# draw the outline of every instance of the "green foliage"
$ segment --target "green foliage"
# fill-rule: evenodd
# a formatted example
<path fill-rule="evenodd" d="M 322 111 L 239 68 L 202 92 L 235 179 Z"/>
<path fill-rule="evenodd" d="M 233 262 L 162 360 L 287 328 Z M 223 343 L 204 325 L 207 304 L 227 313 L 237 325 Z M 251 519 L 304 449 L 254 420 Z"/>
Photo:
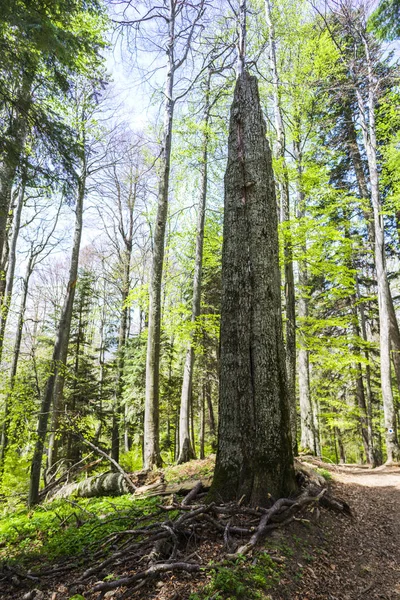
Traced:
<path fill-rule="evenodd" d="M 19 509 L 11 513 L 5 512 L 0 519 L 0 557 L 21 562 L 30 562 L 40 558 L 51 561 L 63 556 L 74 556 L 78 561 L 80 556 L 86 556 L 97 549 L 96 542 L 108 534 L 126 529 L 129 522 L 153 512 L 159 499 L 132 500 L 131 496 L 122 496 L 117 498 L 79 499 L 73 501 L 61 500 L 44 504 L 33 510 Z"/>
<path fill-rule="evenodd" d="M 316 468 L 317 473 L 323 477 L 326 481 L 331 481 L 332 479 L 332 474 L 326 469 L 320 468 Z"/>
<path fill-rule="evenodd" d="M 371 16 L 369 20 L 369 29 L 374 32 L 379 38 L 387 41 L 397 39 L 400 35 L 400 4 L 399 0 L 381 0 L 376 10 Z"/>
<path fill-rule="evenodd" d="M 277 566 L 272 560 L 268 553 L 263 552 L 258 554 L 254 560 L 239 556 L 234 562 L 228 562 L 223 566 L 219 566 L 211 570 L 211 581 L 201 593 L 197 592 L 189 597 L 189 600 L 211 600 L 211 598 L 221 600 L 260 600 L 269 598 L 265 593 L 279 582 L 282 572 L 282 568 Z"/>

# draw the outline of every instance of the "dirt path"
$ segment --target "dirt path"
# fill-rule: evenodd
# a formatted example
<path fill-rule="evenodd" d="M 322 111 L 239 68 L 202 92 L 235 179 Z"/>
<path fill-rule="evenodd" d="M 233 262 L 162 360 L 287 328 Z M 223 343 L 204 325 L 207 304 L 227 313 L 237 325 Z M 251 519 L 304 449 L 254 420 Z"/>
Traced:
<path fill-rule="evenodd" d="M 382 468 L 371 470 L 360 468 L 338 467 L 333 472 L 334 481 L 332 486 L 335 494 L 348 502 L 353 513 L 352 519 L 343 515 L 335 516 L 326 511 L 322 512 L 319 529 L 313 528 L 308 537 L 309 548 L 303 551 L 303 557 L 308 556 L 308 565 L 304 559 L 301 563 L 296 556 L 297 565 L 302 567 L 294 576 L 291 583 L 299 579 L 298 583 L 289 586 L 291 590 L 285 590 L 283 584 L 274 596 L 274 600 L 362 600 L 400 600 L 400 468 Z"/>

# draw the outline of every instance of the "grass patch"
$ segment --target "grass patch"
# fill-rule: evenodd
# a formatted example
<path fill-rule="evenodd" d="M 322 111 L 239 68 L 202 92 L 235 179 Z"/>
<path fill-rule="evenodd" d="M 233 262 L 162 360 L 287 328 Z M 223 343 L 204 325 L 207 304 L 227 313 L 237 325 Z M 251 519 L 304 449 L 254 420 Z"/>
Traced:
<path fill-rule="evenodd" d="M 78 499 L 73 501 L 59 500 L 39 506 L 33 510 L 21 509 L 0 518 L 0 559 L 13 559 L 19 562 L 26 562 L 45 557 L 49 562 L 64 556 L 80 556 L 96 550 L 96 543 L 108 534 L 131 528 L 137 519 L 155 511 L 159 498 L 134 499 L 129 495 L 111 499 L 107 497 L 87 499 Z"/>
<path fill-rule="evenodd" d="M 332 480 L 332 476 L 331 472 L 323 468 L 315 468 L 316 472 L 323 477 L 326 481 L 330 481 Z"/>

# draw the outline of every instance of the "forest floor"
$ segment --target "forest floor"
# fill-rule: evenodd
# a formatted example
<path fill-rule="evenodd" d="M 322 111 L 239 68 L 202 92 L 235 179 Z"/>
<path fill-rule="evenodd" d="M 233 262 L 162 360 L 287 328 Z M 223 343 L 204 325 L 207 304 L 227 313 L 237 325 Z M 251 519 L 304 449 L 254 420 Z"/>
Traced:
<path fill-rule="evenodd" d="M 331 471 L 333 478 L 331 485 L 334 494 L 348 502 L 352 512 L 352 518 L 325 510 L 321 511 L 320 525 L 297 533 L 298 549 L 287 563 L 287 569 L 279 584 L 270 595 L 273 600 L 400 600 L 400 467 L 382 467 L 371 469 L 354 466 L 323 466 Z M 289 528 L 276 533 L 288 542 L 293 538 L 293 529 Z"/>
<path fill-rule="evenodd" d="M 152 579 L 137 592 L 125 588 L 109 591 L 103 596 L 105 600 L 131 599 L 136 600 L 359 600 L 400 600 L 400 467 L 370 469 L 358 466 L 335 466 L 318 463 L 327 476 L 333 495 L 347 502 L 351 510 L 351 516 L 315 506 L 302 512 L 287 526 L 274 530 L 251 556 L 228 561 L 224 560 L 223 540 L 216 536 L 201 543 L 195 548 L 195 557 L 205 568 L 195 573 L 176 572 L 163 574 L 156 579 Z M 99 576 L 78 587 L 73 586 L 88 565 L 88 556 L 80 563 L 83 549 L 89 540 L 97 550 L 106 534 L 126 528 L 126 522 L 140 518 L 159 507 L 160 497 L 136 501 L 133 507 L 131 497 L 125 496 L 120 498 L 67 501 L 59 501 L 32 512 L 17 512 L 14 517 L 0 519 L 0 600 L 97 600 L 101 596 L 92 590 Z M 67 564 L 72 564 L 66 572 L 34 580 L 29 575 Z M 186 468 L 191 478 L 198 471 L 203 474 L 211 467 L 206 461 L 194 461 Z M 114 579 L 132 572 L 128 564 L 122 569 L 110 569 L 108 579 Z"/>

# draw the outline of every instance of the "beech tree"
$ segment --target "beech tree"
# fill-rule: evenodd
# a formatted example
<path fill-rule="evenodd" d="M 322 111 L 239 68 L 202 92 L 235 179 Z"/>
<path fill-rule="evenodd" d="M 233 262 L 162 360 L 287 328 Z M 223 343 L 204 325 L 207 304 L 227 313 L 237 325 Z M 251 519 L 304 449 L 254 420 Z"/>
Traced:
<path fill-rule="evenodd" d="M 278 251 L 277 212 L 271 154 L 266 137 L 266 128 L 261 109 L 256 78 L 247 72 L 245 63 L 246 35 L 246 2 L 242 0 L 240 6 L 240 29 L 238 65 L 238 74 L 230 118 L 227 169 L 225 175 L 225 204 L 222 267 L 221 346 L 218 450 L 211 495 L 225 501 L 244 498 L 247 503 L 256 506 L 267 506 L 271 495 L 276 498 L 293 493 L 296 488 L 294 473 L 285 354 L 283 342 Z"/>

